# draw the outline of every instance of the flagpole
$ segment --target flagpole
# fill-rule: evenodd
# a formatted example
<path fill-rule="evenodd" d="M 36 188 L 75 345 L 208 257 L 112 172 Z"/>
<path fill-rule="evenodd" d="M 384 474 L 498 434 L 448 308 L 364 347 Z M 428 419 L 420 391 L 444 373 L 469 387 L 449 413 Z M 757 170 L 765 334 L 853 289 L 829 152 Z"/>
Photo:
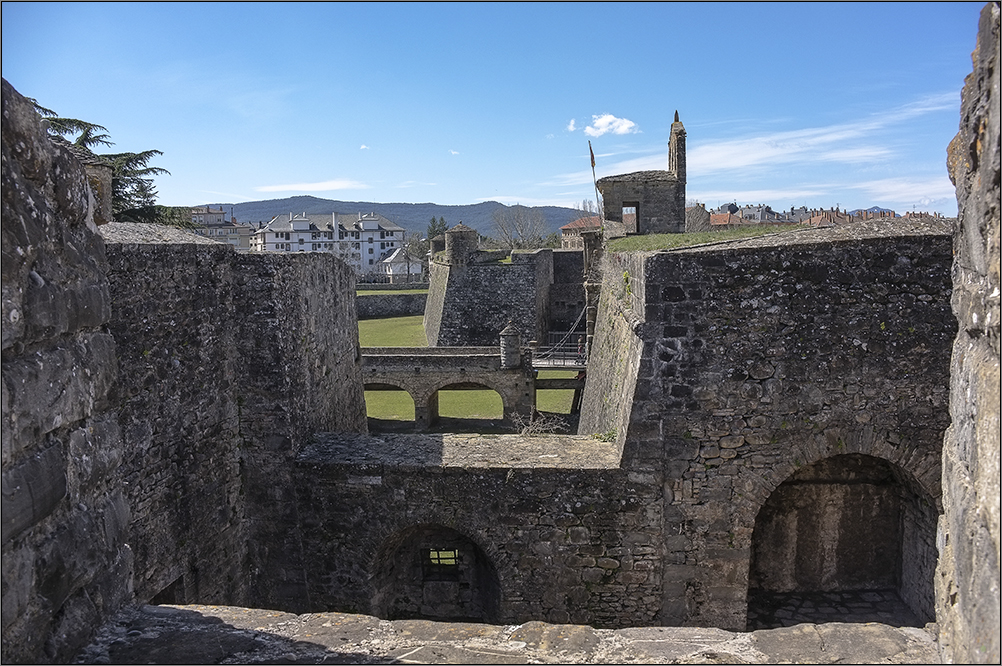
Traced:
<path fill-rule="evenodd" d="M 593 181 L 596 197 L 596 207 L 599 213 L 602 228 L 604 229 L 604 208 L 600 202 L 595 169 L 596 165 L 595 158 L 590 140 L 588 142 L 591 162 L 591 166 L 593 174 Z"/>

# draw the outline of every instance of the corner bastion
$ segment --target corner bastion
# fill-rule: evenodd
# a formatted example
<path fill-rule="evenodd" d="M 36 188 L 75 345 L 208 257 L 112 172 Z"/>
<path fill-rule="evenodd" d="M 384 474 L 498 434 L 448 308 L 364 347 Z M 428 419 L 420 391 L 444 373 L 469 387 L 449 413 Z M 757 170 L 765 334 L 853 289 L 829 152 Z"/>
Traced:
<path fill-rule="evenodd" d="M 677 535 L 665 540 L 662 622 L 734 627 L 744 624 L 749 601 L 757 595 L 845 586 L 895 588 L 918 616 L 934 618 L 933 571 L 936 560 L 936 518 L 940 505 L 940 452 L 947 416 L 950 347 L 955 325 L 950 310 L 952 243 L 949 223 L 862 224 L 829 231 L 793 231 L 750 240 L 653 253 L 605 254 L 603 286 L 579 432 L 615 433 L 623 452 L 622 468 L 657 478 L 663 483 L 664 534 Z M 852 529 L 853 523 L 898 525 L 886 543 Z M 868 489 L 852 488 L 853 479 L 870 478 Z M 843 507 L 841 513 L 825 514 L 824 505 Z"/>

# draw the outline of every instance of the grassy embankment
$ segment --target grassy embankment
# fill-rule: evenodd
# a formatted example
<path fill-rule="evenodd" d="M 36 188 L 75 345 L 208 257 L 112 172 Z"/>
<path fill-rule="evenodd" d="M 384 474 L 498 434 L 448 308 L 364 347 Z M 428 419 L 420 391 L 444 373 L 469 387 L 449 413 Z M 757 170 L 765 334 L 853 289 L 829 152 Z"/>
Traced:
<path fill-rule="evenodd" d="M 364 347 L 427 347 L 421 316 L 414 316 L 363 320 L 359 321 L 360 344 Z M 439 415 L 446 418 L 501 419 L 503 410 L 501 398 L 496 392 L 489 390 L 439 391 Z M 403 391 L 365 391 L 367 415 L 372 418 L 387 420 L 414 420 L 414 405 L 409 395 Z M 540 411 L 564 414 L 569 414 L 573 395 L 573 390 L 542 390 L 537 393 L 537 405 Z M 551 378 L 575 377 L 576 372 L 553 370 L 540 372 L 540 377 Z"/>
<path fill-rule="evenodd" d="M 741 239 L 781 232 L 794 232 L 804 227 L 794 224 L 751 224 L 725 230 L 676 234 L 657 234 L 630 236 L 609 241 L 608 250 L 614 252 L 652 251 L 671 249 L 696 245 Z"/>

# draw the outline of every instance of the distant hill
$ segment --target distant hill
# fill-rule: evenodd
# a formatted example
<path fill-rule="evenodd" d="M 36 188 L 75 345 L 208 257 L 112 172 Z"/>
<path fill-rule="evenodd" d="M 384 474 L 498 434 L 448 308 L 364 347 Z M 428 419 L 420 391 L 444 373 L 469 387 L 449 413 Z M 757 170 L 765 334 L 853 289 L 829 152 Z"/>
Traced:
<path fill-rule="evenodd" d="M 296 213 L 319 214 L 336 212 L 346 214 L 373 212 L 380 214 L 409 231 L 424 233 L 432 217 L 443 217 L 449 227 L 462 223 L 477 230 L 482 234 L 489 235 L 492 229 L 492 214 L 496 209 L 507 207 L 500 203 L 493 201 L 467 205 L 442 205 L 431 203 L 390 203 L 350 202 L 326 199 L 310 196 L 294 196 L 289 198 L 239 203 L 210 203 L 211 207 L 221 207 L 228 212 L 232 210 L 238 222 L 251 224 L 266 223 L 275 216 Z M 576 209 L 552 206 L 533 207 L 542 212 L 547 222 L 548 232 L 559 232 L 560 227 L 588 214 Z"/>

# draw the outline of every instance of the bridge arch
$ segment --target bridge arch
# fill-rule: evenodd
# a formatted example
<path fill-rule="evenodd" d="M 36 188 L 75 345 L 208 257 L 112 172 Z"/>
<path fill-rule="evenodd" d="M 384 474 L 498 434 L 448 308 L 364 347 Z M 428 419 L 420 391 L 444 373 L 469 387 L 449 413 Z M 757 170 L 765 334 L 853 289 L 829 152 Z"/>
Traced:
<path fill-rule="evenodd" d="M 510 418 L 512 407 L 515 402 L 515 397 L 511 396 L 504 386 L 485 377 L 479 376 L 466 381 L 456 378 L 441 381 L 433 385 L 427 394 L 426 402 L 430 424 L 434 424 L 440 416 L 439 404 L 440 391 L 457 390 L 486 390 L 494 392 L 500 398 L 502 410 L 502 418 Z"/>
<path fill-rule="evenodd" d="M 501 605 L 501 587 L 496 567 L 484 548 L 472 538 L 455 529 L 436 523 L 422 523 L 405 528 L 393 534 L 384 541 L 376 557 L 372 576 L 374 591 L 372 604 L 374 615 L 388 619 L 420 619 L 498 622 Z"/>
<path fill-rule="evenodd" d="M 417 421 L 417 405 L 412 392 L 404 383 L 391 380 L 367 381 L 363 386 L 366 405 L 366 411 L 370 427 L 378 429 L 387 429 L 394 430 L 402 427 L 406 429 L 413 428 Z"/>

